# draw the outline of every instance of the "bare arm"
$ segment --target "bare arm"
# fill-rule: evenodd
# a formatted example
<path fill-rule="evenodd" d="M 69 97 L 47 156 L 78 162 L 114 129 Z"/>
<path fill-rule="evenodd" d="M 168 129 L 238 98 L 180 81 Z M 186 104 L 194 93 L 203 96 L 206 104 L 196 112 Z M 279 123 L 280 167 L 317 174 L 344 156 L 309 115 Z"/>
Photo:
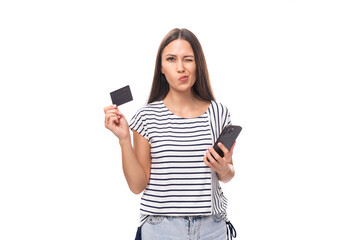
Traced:
<path fill-rule="evenodd" d="M 134 148 L 132 147 L 130 139 L 120 142 L 120 144 L 122 151 L 122 161 L 123 171 L 129 187 L 133 193 L 138 194 L 142 192 L 146 187 L 149 181 L 150 175 L 151 160 L 150 151 L 150 145 L 146 138 L 145 138 L 135 131 L 133 131 Z"/>
<path fill-rule="evenodd" d="M 235 171 L 233 166 L 234 165 L 229 163 L 227 167 L 227 170 L 225 170 L 222 172 L 217 172 L 218 178 L 221 181 L 225 183 L 230 181 L 234 176 L 235 175 Z"/>
<path fill-rule="evenodd" d="M 105 116 L 105 127 L 111 131 L 118 137 L 119 141 L 122 151 L 122 161 L 123 171 L 129 187 L 133 193 L 138 194 L 142 192 L 146 187 L 148 183 L 150 175 L 151 160 L 150 153 L 150 145 L 146 138 L 145 138 L 135 131 L 133 131 L 134 147 L 132 146 L 130 136 L 129 126 L 126 119 L 124 115 L 120 113 L 116 106 L 112 105 L 104 108 Z"/>

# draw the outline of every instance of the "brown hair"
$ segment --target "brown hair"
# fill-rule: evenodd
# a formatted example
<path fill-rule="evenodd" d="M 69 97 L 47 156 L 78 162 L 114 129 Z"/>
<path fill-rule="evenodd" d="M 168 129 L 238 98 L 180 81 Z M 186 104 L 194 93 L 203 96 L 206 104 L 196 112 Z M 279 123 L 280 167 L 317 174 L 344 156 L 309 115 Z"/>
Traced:
<path fill-rule="evenodd" d="M 168 33 L 164 38 L 161 43 L 158 50 L 157 54 L 153 81 L 148 102 L 149 103 L 156 101 L 163 100 L 169 92 L 169 85 L 164 75 L 161 71 L 161 58 L 163 50 L 168 44 L 175 40 L 180 39 L 185 40 L 189 42 L 193 50 L 195 59 L 196 67 L 196 81 L 192 88 L 195 94 L 200 98 L 208 101 L 215 100 L 212 90 L 210 82 L 209 77 L 207 66 L 204 54 L 201 46 L 199 41 L 195 35 L 191 31 L 184 29 L 175 28 Z"/>

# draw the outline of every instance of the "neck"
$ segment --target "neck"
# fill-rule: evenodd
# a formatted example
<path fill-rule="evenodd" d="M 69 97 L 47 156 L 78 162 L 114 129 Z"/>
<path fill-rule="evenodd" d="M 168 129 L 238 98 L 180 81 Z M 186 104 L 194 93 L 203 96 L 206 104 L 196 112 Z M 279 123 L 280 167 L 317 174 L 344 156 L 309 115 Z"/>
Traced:
<path fill-rule="evenodd" d="M 195 96 L 195 94 L 191 91 L 185 92 L 181 92 L 169 91 L 169 92 L 163 101 L 176 108 L 181 108 L 193 106 L 193 104 L 199 100 L 199 98 Z"/>
<path fill-rule="evenodd" d="M 198 97 L 192 92 L 174 92 L 169 91 L 168 95 L 163 99 L 163 101 L 166 107 L 174 114 L 180 117 L 187 118 L 192 118 L 200 116 L 208 109 L 210 103 L 207 101 L 203 100 Z"/>

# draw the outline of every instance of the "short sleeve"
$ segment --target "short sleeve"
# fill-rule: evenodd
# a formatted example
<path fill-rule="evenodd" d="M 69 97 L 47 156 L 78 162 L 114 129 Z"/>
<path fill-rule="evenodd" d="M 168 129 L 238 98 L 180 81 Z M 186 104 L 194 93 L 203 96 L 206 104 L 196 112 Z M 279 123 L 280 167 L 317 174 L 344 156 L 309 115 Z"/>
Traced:
<path fill-rule="evenodd" d="M 212 101 L 208 113 L 213 140 L 215 142 L 224 128 L 228 125 L 232 123 L 231 121 L 230 112 L 226 106 L 218 102 Z"/>
<path fill-rule="evenodd" d="M 129 129 L 134 130 L 144 137 L 149 141 L 149 136 L 146 121 L 146 117 L 145 113 L 141 108 L 132 118 L 130 121 L 129 125 Z"/>
<path fill-rule="evenodd" d="M 223 109 L 222 110 L 222 129 L 226 126 L 232 124 L 231 119 L 230 112 L 226 106 L 222 105 L 221 105 Z"/>

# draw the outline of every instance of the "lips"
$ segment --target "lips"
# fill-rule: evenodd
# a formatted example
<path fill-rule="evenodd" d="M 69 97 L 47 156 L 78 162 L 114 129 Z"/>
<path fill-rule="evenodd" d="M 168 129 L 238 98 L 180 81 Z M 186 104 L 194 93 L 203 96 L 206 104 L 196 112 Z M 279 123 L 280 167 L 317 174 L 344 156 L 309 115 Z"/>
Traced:
<path fill-rule="evenodd" d="M 188 80 L 188 76 L 183 76 L 178 79 L 180 81 L 187 81 Z"/>

